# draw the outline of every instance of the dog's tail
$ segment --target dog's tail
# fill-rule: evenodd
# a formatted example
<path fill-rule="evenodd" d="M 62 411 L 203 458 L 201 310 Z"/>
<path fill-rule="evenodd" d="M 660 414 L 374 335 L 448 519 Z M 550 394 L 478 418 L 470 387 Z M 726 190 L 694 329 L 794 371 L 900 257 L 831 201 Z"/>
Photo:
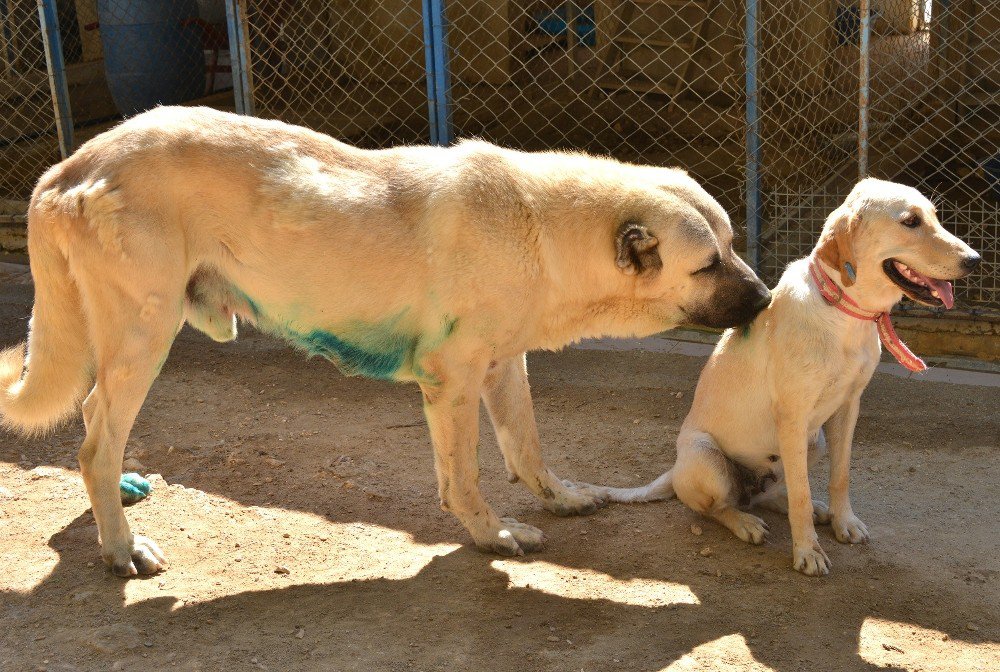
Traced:
<path fill-rule="evenodd" d="M 64 243 L 67 227 L 79 215 L 78 208 L 83 206 L 69 194 L 59 195 L 55 188 L 44 194 L 42 189 L 48 175 L 41 182 L 29 209 L 28 220 L 28 248 L 34 285 L 34 302 L 27 341 L 0 352 L 0 420 L 4 426 L 26 434 L 38 434 L 51 430 L 75 410 L 90 381 L 92 354 L 79 290 L 71 275 Z"/>
<path fill-rule="evenodd" d="M 673 485 L 673 474 L 671 469 L 663 474 L 652 482 L 644 486 L 635 488 L 601 488 L 602 492 L 610 502 L 637 503 L 655 501 L 673 498 L 676 494 Z"/>

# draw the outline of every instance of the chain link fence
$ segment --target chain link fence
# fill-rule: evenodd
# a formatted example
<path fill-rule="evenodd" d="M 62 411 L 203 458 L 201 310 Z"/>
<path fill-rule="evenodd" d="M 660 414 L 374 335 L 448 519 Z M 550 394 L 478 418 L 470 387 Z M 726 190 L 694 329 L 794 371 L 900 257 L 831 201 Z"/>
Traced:
<path fill-rule="evenodd" d="M 452 137 L 481 137 L 513 148 L 582 150 L 642 163 L 683 166 L 723 203 L 737 223 L 759 221 L 759 272 L 772 283 L 788 262 L 809 252 L 825 219 L 858 179 L 860 161 L 871 175 L 913 184 L 939 203 L 944 222 L 984 255 L 983 269 L 959 287 L 960 310 L 989 320 L 1000 316 L 1000 0 L 448 0 L 349 0 L 42 0 L 58 7 L 75 145 L 123 118 L 159 103 L 207 104 L 301 124 L 365 148 L 448 140 Z M 37 14 L 28 1 L 0 0 L 0 55 L 3 59 L 0 198 L 25 198 L 40 171 L 59 158 Z M 746 209 L 748 191 L 759 195 L 759 211 Z M 748 15 L 756 19 L 755 40 L 747 41 Z M 760 123 L 750 121 L 748 103 L 755 103 Z M 757 96 L 747 98 L 751 74 Z"/>
<path fill-rule="evenodd" d="M 643 163 L 684 166 L 733 212 L 742 204 L 744 151 L 743 108 L 743 12 L 738 4 L 704 0 L 605 0 L 566 2 L 527 0 L 452 0 L 448 5 L 450 55 L 454 125 L 458 137 L 476 136 L 508 146 L 526 149 L 577 149 Z"/>
<path fill-rule="evenodd" d="M 39 175 L 50 165 L 59 160 L 59 146 L 37 5 L 23 0 L 0 0 L 0 218 L 6 221 L 19 221 L 24 212 L 23 202 L 30 193 Z"/>
<path fill-rule="evenodd" d="M 406 143 L 428 143 L 429 133 L 422 8 L 420 0 L 305 0 L 291 3 L 284 0 L 247 0 L 249 67 L 253 85 L 253 100 L 256 114 L 309 127 L 362 147 L 374 148 Z"/>

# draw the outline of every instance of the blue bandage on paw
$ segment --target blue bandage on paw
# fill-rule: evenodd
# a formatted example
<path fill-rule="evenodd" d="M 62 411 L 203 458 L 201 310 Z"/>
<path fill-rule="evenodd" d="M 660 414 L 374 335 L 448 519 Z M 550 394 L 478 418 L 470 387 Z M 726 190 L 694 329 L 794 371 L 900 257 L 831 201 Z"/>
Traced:
<path fill-rule="evenodd" d="M 152 487 L 150 482 L 137 473 L 129 473 L 121 475 L 119 486 L 122 503 L 125 505 L 130 505 L 138 502 L 144 499 L 151 493 Z"/>

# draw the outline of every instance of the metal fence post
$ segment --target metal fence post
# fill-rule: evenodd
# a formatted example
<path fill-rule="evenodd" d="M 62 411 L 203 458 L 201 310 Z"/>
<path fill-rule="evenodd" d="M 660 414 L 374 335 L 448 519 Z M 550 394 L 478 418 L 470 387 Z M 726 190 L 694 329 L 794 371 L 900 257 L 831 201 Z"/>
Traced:
<path fill-rule="evenodd" d="M 249 62 L 249 50 L 245 4 L 245 0 L 226 0 L 226 14 L 231 68 L 236 111 L 240 114 L 255 116 L 252 79 Z"/>
<path fill-rule="evenodd" d="M 59 28 L 56 0 L 38 0 L 38 9 L 47 67 L 49 84 L 61 157 L 66 158 L 73 152 L 73 124 L 64 59 Z"/>
<path fill-rule="evenodd" d="M 859 0 L 860 4 L 859 10 L 860 14 L 859 97 L 858 166 L 859 179 L 866 178 L 868 171 L 869 129 L 869 103 L 870 55 L 869 51 L 870 39 L 870 0 Z"/>
<path fill-rule="evenodd" d="M 755 271 L 760 271 L 761 195 L 760 174 L 760 138 L 758 97 L 759 87 L 757 67 L 758 45 L 757 23 L 758 17 L 758 0 L 746 0 L 746 66 L 745 81 L 746 103 L 746 172 L 745 177 L 747 233 L 747 252 L 748 262 Z"/>
<path fill-rule="evenodd" d="M 447 27 L 444 0 L 423 0 L 423 19 L 426 75 L 428 96 L 428 109 L 431 145 L 448 145 L 453 138 L 453 132 L 451 114 L 451 82 L 448 56 Z"/>

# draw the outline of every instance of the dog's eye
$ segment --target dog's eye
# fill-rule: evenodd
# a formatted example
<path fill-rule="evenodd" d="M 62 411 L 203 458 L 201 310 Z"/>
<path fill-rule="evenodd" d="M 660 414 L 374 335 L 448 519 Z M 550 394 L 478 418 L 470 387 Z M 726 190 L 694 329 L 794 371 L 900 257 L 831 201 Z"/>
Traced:
<path fill-rule="evenodd" d="M 692 275 L 696 275 L 699 274 L 713 271 L 719 267 L 721 263 L 721 258 L 717 253 L 713 258 L 709 264 L 693 272 Z"/>
<path fill-rule="evenodd" d="M 922 224 L 922 220 L 919 214 L 911 214 L 901 220 L 901 224 L 902 224 L 908 228 L 917 228 Z"/>

